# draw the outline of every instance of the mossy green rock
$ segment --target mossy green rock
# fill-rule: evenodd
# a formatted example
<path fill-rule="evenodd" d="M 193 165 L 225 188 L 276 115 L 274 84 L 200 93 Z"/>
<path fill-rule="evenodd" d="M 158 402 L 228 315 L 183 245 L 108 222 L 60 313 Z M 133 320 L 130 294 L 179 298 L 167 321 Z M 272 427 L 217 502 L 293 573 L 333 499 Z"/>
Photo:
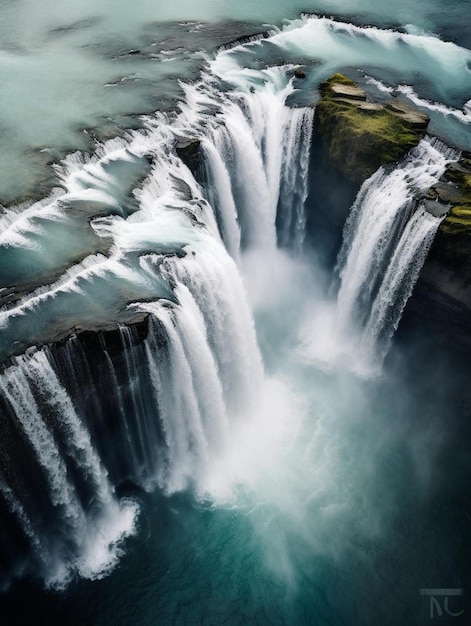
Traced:
<path fill-rule="evenodd" d="M 407 105 L 393 102 L 383 105 L 367 101 L 365 92 L 346 76 L 336 73 L 319 87 L 323 97 L 316 106 L 316 117 L 315 130 L 321 137 L 325 147 L 328 164 L 339 170 L 348 180 L 355 184 L 360 184 L 383 164 L 396 161 L 411 149 L 418 144 L 423 135 L 428 122 L 428 116 Z"/>

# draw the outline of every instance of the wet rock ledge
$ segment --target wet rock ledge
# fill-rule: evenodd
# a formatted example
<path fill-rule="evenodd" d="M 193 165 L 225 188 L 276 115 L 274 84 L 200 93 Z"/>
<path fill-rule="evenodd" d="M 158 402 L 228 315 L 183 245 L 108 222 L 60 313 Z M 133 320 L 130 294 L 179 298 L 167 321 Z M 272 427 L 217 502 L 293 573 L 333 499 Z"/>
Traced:
<path fill-rule="evenodd" d="M 420 277 L 428 283 L 471 309 L 471 153 L 462 153 L 460 160 L 454 163 L 450 164 L 439 182 L 429 190 L 426 201 L 428 209 L 436 214 L 447 215 L 441 223 L 425 266 Z"/>

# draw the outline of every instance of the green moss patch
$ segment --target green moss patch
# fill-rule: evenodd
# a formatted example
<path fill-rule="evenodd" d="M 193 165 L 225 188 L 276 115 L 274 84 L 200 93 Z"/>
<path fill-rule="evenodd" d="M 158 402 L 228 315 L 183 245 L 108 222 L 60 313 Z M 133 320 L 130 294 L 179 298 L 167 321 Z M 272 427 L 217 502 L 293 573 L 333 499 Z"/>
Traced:
<path fill-rule="evenodd" d="M 316 107 L 316 127 L 322 138 L 328 163 L 341 171 L 351 182 L 359 184 L 384 164 L 396 161 L 412 148 L 417 145 L 423 135 L 423 128 L 419 128 L 403 119 L 401 115 L 385 107 L 370 107 L 365 101 L 336 96 L 332 88 L 335 85 L 344 85 L 352 88 L 356 87 L 355 83 L 349 78 L 337 73 L 320 86 L 323 97 Z"/>

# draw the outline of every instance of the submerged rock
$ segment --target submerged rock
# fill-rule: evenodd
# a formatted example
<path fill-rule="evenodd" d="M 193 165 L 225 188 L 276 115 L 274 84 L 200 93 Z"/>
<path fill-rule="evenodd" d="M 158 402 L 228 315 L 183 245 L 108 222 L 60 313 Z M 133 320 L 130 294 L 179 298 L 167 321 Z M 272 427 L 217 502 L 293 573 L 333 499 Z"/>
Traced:
<path fill-rule="evenodd" d="M 320 86 L 322 98 L 316 106 L 314 132 L 320 136 L 327 164 L 336 169 L 355 185 L 359 185 L 383 164 L 396 161 L 419 143 L 427 126 L 429 117 L 411 106 L 393 101 L 385 105 L 367 101 L 367 94 L 350 79 L 338 72 Z"/>

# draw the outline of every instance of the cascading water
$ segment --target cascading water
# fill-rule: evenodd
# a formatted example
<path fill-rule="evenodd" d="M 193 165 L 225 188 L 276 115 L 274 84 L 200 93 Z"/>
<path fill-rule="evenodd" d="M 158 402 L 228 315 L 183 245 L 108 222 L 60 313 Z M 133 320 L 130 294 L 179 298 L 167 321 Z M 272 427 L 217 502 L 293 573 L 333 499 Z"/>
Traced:
<path fill-rule="evenodd" d="M 365 327 L 362 342 L 366 353 L 370 355 L 371 361 L 374 357 L 381 363 L 389 349 L 393 334 L 397 328 L 408 299 L 411 295 L 438 228 L 443 218 L 436 217 L 430 214 L 424 207 L 419 205 L 408 221 L 398 241 L 374 300 Z"/>
<path fill-rule="evenodd" d="M 443 218 L 436 217 L 427 212 L 418 198 L 442 175 L 448 163 L 458 158 L 458 153 L 437 140 L 426 138 L 404 159 L 401 165 L 391 171 L 381 168 L 364 183 L 351 210 L 344 229 L 342 246 L 336 263 L 340 281 L 335 312 L 335 327 L 340 336 L 346 337 L 360 328 L 360 340 L 355 347 L 373 368 L 380 366 L 390 346 L 390 342 L 424 263 L 436 232 Z"/>
<path fill-rule="evenodd" d="M 134 529 L 135 507 L 129 503 L 119 503 L 115 498 L 105 470 L 92 444 L 89 433 L 78 416 L 70 398 L 60 383 L 53 368 L 47 347 L 20 358 L 2 373 L 0 383 L 4 410 L 2 424 L 5 430 L 7 420 L 12 420 L 10 428 L 16 435 L 14 443 L 8 436 L 2 440 L 2 457 L 10 462 L 3 469 L 1 483 L 2 494 L 11 515 L 15 517 L 39 567 L 39 573 L 49 586 L 65 586 L 75 573 L 91 578 L 101 577 L 115 565 L 119 552 L 115 544 Z M 23 454 L 29 454 L 35 477 L 33 481 L 28 476 L 29 470 Z M 23 463 L 19 465 L 14 462 L 21 459 Z"/>
<path fill-rule="evenodd" d="M 234 258 L 238 259 L 239 247 L 273 250 L 278 242 L 283 246 L 300 252 L 305 236 L 304 204 L 307 197 L 307 175 L 314 109 L 306 107 L 290 108 L 284 103 L 294 89 L 291 81 L 287 80 L 286 69 L 276 67 L 239 79 L 243 89 L 225 95 L 222 100 L 213 82 L 202 83 L 197 91 L 187 87 L 187 99 L 192 109 L 182 108 L 187 117 L 195 108 L 202 115 L 194 132 L 202 141 L 207 172 L 208 198 L 215 211 L 225 245 Z M 206 134 L 200 134 L 203 127 Z"/>
<path fill-rule="evenodd" d="M 119 541 L 134 531 L 137 504 L 116 496 L 113 487 L 127 481 L 149 490 L 158 486 L 168 494 L 190 487 L 203 494 L 210 469 L 229 444 L 232 428 L 257 411 L 263 372 L 251 314 L 237 266 L 242 248 L 274 250 L 278 242 L 299 252 L 303 243 L 305 225 L 303 205 L 307 195 L 307 173 L 313 110 L 306 108 L 290 109 L 285 103 L 293 88 L 282 67 L 260 72 L 239 90 L 222 94 L 213 79 L 205 78 L 197 86 L 187 87 L 187 102 L 174 120 L 161 115 L 149 120 L 145 133 L 137 133 L 129 145 L 112 141 L 96 161 L 70 157 L 62 167 L 66 193 L 36 205 L 17 219 L 13 214 L 2 238 L 13 232 L 16 246 L 27 245 L 30 233 L 43 234 L 36 224 L 45 218 L 63 220 L 61 209 L 73 207 L 80 221 L 84 206 L 95 237 L 107 242 L 108 256 L 90 255 L 58 276 L 49 268 L 51 283 L 23 294 L 1 312 L 5 331 L 25 323 L 25 315 L 34 310 L 39 319 L 54 320 L 56 337 L 66 308 L 78 311 L 87 298 L 90 320 L 116 316 L 117 330 L 99 335 L 99 342 L 80 335 L 16 358 L 0 377 L 3 429 L 10 419 L 25 451 L 31 450 L 38 477 L 31 485 L 5 447 L 7 467 L 0 481 L 3 500 L 35 558 L 28 566 L 50 586 L 64 587 L 74 575 L 95 578 L 106 573 L 120 555 Z M 175 136 L 200 139 L 206 179 L 202 188 L 174 152 Z M 142 175 L 151 160 L 152 171 L 130 202 L 123 190 Z M 148 320 L 144 338 L 134 326 L 121 323 L 122 316 Z M 114 297 L 101 303 L 102 312 L 98 314 L 100 284 L 106 280 Z M 4 344 L 5 353 L 14 351 L 13 345 Z M 83 255 L 89 244 L 81 242 Z"/>
<path fill-rule="evenodd" d="M 287 125 L 286 132 L 287 139 L 283 144 L 283 173 L 280 185 L 277 219 L 278 242 L 280 246 L 293 250 L 300 254 L 304 243 L 306 227 L 305 204 L 308 194 L 309 147 L 313 117 L 313 109 L 305 108 L 297 108 L 291 115 Z"/>

